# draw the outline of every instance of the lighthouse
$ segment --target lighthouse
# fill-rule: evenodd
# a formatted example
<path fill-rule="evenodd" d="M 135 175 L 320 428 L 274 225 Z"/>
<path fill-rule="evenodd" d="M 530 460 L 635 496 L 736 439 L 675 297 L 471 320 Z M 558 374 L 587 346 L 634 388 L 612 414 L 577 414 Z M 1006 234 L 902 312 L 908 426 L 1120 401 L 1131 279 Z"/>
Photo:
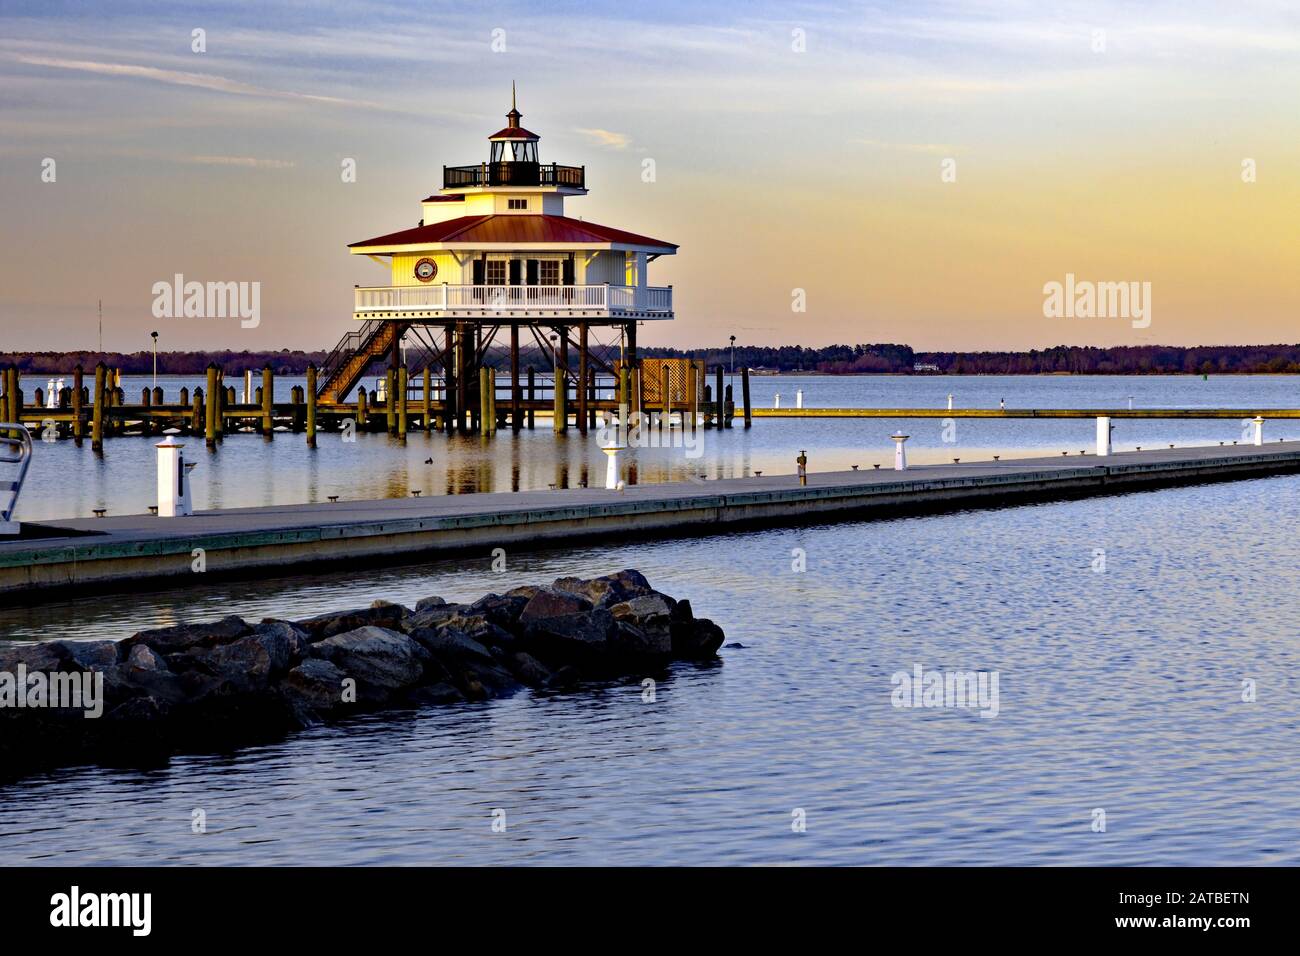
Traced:
<path fill-rule="evenodd" d="M 585 430 L 589 374 L 614 371 L 595 339 L 620 345 L 624 362 L 635 364 L 637 323 L 673 319 L 673 289 L 650 284 L 650 270 L 658 257 L 676 254 L 677 244 L 567 215 L 565 202 L 587 196 L 585 167 L 541 162 L 538 135 L 523 126 L 513 88 L 505 126 L 487 137 L 486 159 L 473 165 L 442 166 L 442 188 L 420 201 L 420 220 L 415 226 L 349 244 L 350 254 L 368 257 L 386 268 L 385 284 L 354 289 L 353 316 L 361 328 L 345 337 L 321 371 L 319 393 L 325 401 L 342 401 L 376 360 L 398 368 L 404 337 L 408 358 L 413 344 L 418 358 L 442 376 L 460 428 L 477 401 L 474 380 L 484 356 L 499 337 L 508 337 L 513 386 L 510 404 L 520 402 L 518 368 L 520 339 L 553 355 L 556 367 L 574 396 L 578 424 Z M 570 347 L 577 348 L 578 369 L 570 371 Z"/>

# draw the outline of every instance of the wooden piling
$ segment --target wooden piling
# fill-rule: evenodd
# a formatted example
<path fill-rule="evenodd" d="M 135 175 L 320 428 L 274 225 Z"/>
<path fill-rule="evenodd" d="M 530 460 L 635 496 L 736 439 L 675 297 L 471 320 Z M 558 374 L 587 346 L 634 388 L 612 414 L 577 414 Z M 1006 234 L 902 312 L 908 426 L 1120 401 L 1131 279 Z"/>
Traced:
<path fill-rule="evenodd" d="M 396 434 L 397 430 L 396 403 L 395 395 L 396 389 L 396 376 L 394 368 L 388 368 L 385 373 L 385 405 L 386 427 L 389 434 Z"/>
<path fill-rule="evenodd" d="M 306 442 L 308 448 L 315 448 L 317 444 L 316 437 L 317 424 L 316 420 L 317 386 L 317 370 L 314 364 L 309 364 L 306 371 Z"/>
<path fill-rule="evenodd" d="M 73 419 L 72 432 L 75 443 L 79 448 L 82 444 L 84 435 L 83 406 L 83 381 L 84 373 L 82 364 L 77 364 L 74 369 L 71 401 L 73 412 Z"/>
<path fill-rule="evenodd" d="M 672 407 L 670 385 L 671 387 L 669 363 L 665 362 L 661 366 L 661 401 L 662 409 L 661 414 L 660 431 L 670 427 L 669 419 Z"/>
<path fill-rule="evenodd" d="M 430 367 L 426 365 L 423 371 L 422 382 L 423 395 L 421 408 L 422 418 L 422 425 L 425 432 L 432 431 L 431 406 L 432 376 Z"/>
<path fill-rule="evenodd" d="M 720 363 L 716 368 L 715 373 L 715 385 L 714 389 L 715 407 L 715 427 L 720 428 L 724 427 L 725 412 L 724 401 L 723 368 Z"/>
<path fill-rule="evenodd" d="M 194 434 L 199 434 L 205 431 L 206 412 L 204 404 L 204 390 L 202 386 L 196 386 L 193 394 L 192 403 L 190 432 Z"/>
<path fill-rule="evenodd" d="M 687 414 L 689 418 L 689 428 L 693 432 L 698 428 L 699 398 L 699 384 L 698 369 L 693 361 L 687 367 Z"/>
<path fill-rule="evenodd" d="M 104 405 L 107 369 L 101 361 L 95 367 L 95 383 L 93 396 L 92 439 L 92 450 L 96 452 L 102 452 L 103 444 Z"/>
<path fill-rule="evenodd" d="M 589 386 L 588 377 L 588 322 L 579 322 L 579 363 L 577 383 L 577 422 L 580 434 L 586 436 L 588 429 L 588 390 Z"/>
<path fill-rule="evenodd" d="M 274 374 L 271 366 L 267 365 L 262 369 L 261 404 L 262 408 L 261 417 L 261 429 L 263 436 L 269 440 L 274 436 Z"/>
<path fill-rule="evenodd" d="M 369 409 L 367 399 L 367 394 L 364 386 L 358 387 L 357 401 L 356 432 L 364 431 L 368 430 Z"/>
<path fill-rule="evenodd" d="M 408 370 L 406 364 L 401 364 L 396 372 L 397 382 L 396 392 L 393 397 L 397 404 L 397 430 L 400 440 L 405 444 L 407 437 L 408 417 L 407 396 Z"/>
<path fill-rule="evenodd" d="M 752 410 L 749 368 L 745 365 L 742 369 L 742 394 L 744 413 L 744 428 L 749 429 L 752 424 Z"/>
<path fill-rule="evenodd" d="M 730 408 L 734 410 L 733 387 L 731 384 L 726 384 L 724 391 L 724 400 L 723 404 L 724 424 L 726 428 L 732 428 L 732 414 L 728 413 L 727 409 Z"/>
<path fill-rule="evenodd" d="M 490 409 L 490 369 L 484 366 L 479 368 L 479 417 L 480 433 L 485 436 L 491 434 Z"/>
<path fill-rule="evenodd" d="M 559 363 L 559 356 L 557 351 L 554 370 L 553 407 L 553 432 L 561 433 L 567 428 L 567 412 L 565 406 L 567 387 L 566 377 Z"/>
<path fill-rule="evenodd" d="M 208 448 L 215 447 L 217 432 L 217 416 L 220 404 L 220 389 L 217 376 L 217 366 L 211 362 L 207 368 L 205 439 Z"/>
<path fill-rule="evenodd" d="M 536 393 L 535 369 L 530 365 L 527 375 L 527 396 L 529 405 L 527 413 L 527 426 L 531 431 L 535 426 L 535 411 L 533 405 Z"/>
<path fill-rule="evenodd" d="M 517 432 L 521 430 L 523 424 L 521 414 L 521 388 L 519 366 L 519 328 L 518 323 L 512 323 L 510 331 L 510 363 L 511 385 L 511 401 L 510 410 L 512 431 Z"/>

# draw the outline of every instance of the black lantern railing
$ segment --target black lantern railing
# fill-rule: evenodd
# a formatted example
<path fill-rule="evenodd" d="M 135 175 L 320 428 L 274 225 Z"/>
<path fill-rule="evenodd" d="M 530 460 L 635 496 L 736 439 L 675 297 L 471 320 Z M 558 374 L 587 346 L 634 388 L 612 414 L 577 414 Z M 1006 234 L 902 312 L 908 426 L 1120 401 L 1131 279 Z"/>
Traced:
<path fill-rule="evenodd" d="M 585 189 L 585 167 L 575 167 L 556 164 L 541 164 L 529 162 L 500 162 L 463 166 L 444 166 L 444 188 L 487 186 L 567 186 Z"/>

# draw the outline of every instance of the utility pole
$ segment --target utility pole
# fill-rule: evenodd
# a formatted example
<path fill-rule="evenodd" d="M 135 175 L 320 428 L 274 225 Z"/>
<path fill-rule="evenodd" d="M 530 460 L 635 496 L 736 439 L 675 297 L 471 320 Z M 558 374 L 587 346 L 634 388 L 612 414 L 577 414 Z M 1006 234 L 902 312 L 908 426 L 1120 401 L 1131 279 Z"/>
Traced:
<path fill-rule="evenodd" d="M 157 388 L 157 345 L 159 334 L 156 330 L 151 333 L 153 345 L 153 387 Z"/>
<path fill-rule="evenodd" d="M 98 350 L 101 354 L 103 350 L 102 339 L 102 298 L 98 302 Z"/>

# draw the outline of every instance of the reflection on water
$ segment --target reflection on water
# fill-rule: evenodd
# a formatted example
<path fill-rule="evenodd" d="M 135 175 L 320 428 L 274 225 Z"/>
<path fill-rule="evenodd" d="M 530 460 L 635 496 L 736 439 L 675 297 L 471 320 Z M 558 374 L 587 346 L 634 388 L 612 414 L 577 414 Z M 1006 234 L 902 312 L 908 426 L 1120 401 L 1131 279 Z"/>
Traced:
<path fill-rule="evenodd" d="M 1300 612 L 1300 477 L 1278 478 L 930 517 L 785 529 L 654 543 L 593 542 L 589 548 L 511 556 L 507 572 L 493 574 L 488 555 L 297 581 L 216 582 L 184 591 L 0 611 L 0 631 L 11 636 L 121 636 L 141 626 L 225 614 L 294 616 L 388 599 L 409 603 L 433 593 L 460 600 L 531 581 L 633 566 L 725 627 L 729 645 L 712 667 L 678 666 L 659 683 L 655 704 L 642 703 L 640 682 L 364 718 L 230 754 L 182 757 L 149 772 L 80 768 L 51 773 L 0 789 L 0 852 L 8 863 L 490 863 L 1297 864 L 1300 853 L 1300 644 L 1294 624 Z M 1000 714 L 990 721 L 968 711 L 894 709 L 890 675 L 914 666 L 1000 672 Z M 190 813 L 206 810 L 209 833 L 190 833 Z M 1091 810 L 1107 810 L 1107 833 L 1091 832 Z M 508 832 L 492 833 L 492 809 L 507 810 Z M 807 811 L 807 833 L 790 832 L 793 809 Z M 1244 678 L 1257 681 L 1258 702 L 1241 702 Z M 806 573 L 790 570 L 796 547 L 807 555 Z M 1107 554 L 1105 574 L 1092 571 L 1098 548 Z"/>
<path fill-rule="evenodd" d="M 405 444 L 385 434 L 363 434 L 346 444 L 338 433 L 321 433 L 317 450 L 307 449 L 303 436 L 283 432 L 270 442 L 251 434 L 230 435 L 215 453 L 206 451 L 201 439 L 187 438 L 187 453 L 199 463 L 191 478 L 197 509 L 324 501 L 333 494 L 345 499 L 451 494 L 567 488 L 603 478 L 605 461 L 594 432 L 583 438 L 574 430 L 557 437 L 543 418 L 536 429 L 515 435 L 506 429 L 493 438 L 411 432 Z M 624 457 L 631 481 L 644 483 L 794 472 L 798 451 L 807 448 L 813 472 L 890 463 L 893 447 L 887 436 L 900 427 L 910 434 L 909 457 L 916 464 L 984 459 L 1091 449 L 1095 440 L 1094 420 L 956 419 L 947 427 L 943 419 L 759 419 L 752 428 L 702 432 L 698 458 L 667 436 L 668 447 L 636 448 Z M 1300 407 L 1300 376 L 1181 377 L 1026 377 L 782 376 L 753 378 L 754 405 L 770 408 L 778 391 L 788 407 L 799 388 L 808 407 L 945 407 L 950 392 L 956 407 L 996 408 L 1004 398 L 1009 407 L 1126 407 L 1131 397 L 1136 407 Z M 96 507 L 112 514 L 143 513 L 156 501 L 154 437 L 107 439 L 103 458 L 68 441 L 38 444 L 18 515 L 23 521 L 90 515 Z M 1244 438 L 1241 421 L 1116 420 L 1116 450 L 1169 443 L 1211 445 Z M 1300 438 L 1300 420 L 1268 422 L 1267 438 Z M 187 380 L 163 379 L 169 396 Z M 284 393 L 301 379 L 283 378 L 275 386 Z M 124 385 L 134 395 L 146 379 Z"/>

